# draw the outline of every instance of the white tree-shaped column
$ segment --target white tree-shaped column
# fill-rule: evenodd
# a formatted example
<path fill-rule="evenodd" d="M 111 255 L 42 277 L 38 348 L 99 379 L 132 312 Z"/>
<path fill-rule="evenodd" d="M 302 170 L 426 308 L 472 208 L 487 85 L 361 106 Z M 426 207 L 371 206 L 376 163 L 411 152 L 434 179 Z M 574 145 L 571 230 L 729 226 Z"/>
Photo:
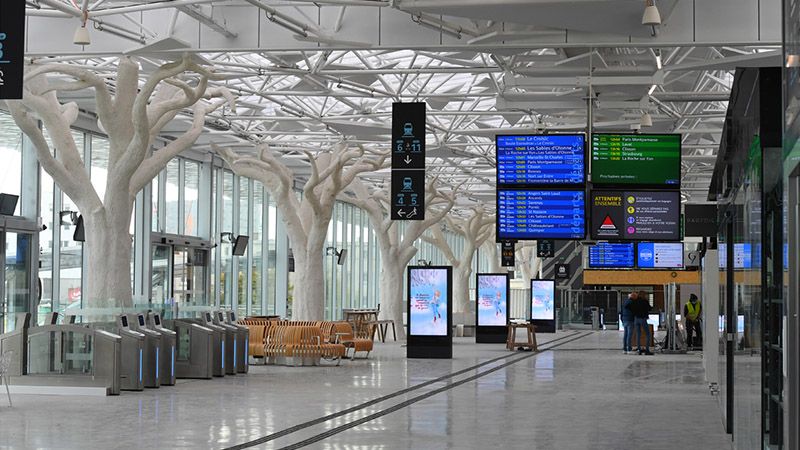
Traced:
<path fill-rule="evenodd" d="M 107 79 L 87 69 L 63 64 L 29 66 L 26 71 L 22 101 L 6 101 L 15 122 L 30 139 L 42 167 L 74 202 L 83 216 L 86 235 L 85 249 L 88 256 L 87 285 L 83 287 L 84 306 L 130 306 L 132 302 L 130 267 L 132 242 L 128 232 L 135 195 L 164 168 L 170 160 L 193 144 L 202 132 L 206 116 L 227 101 L 233 106 L 234 97 L 225 88 L 209 88 L 208 83 L 215 75 L 186 56 L 181 60 L 158 67 L 140 86 L 138 64 L 126 57 L 120 58 L 115 76 Z M 92 88 L 95 98 L 97 116 L 109 139 L 108 172 L 103 199 L 93 186 L 70 130 L 79 113 L 77 103 L 60 103 L 58 93 L 78 91 Z M 182 109 L 193 107 L 193 120 L 190 128 L 156 152 L 152 146 L 154 139 Z M 182 80 L 177 77 L 189 73 L 193 74 L 194 81 Z M 52 152 L 45 138 L 45 130 L 54 145 Z M 108 81 L 114 79 L 114 86 L 110 87 Z"/>
<path fill-rule="evenodd" d="M 403 277 L 405 269 L 418 250 L 414 244 L 426 230 L 443 219 L 454 205 L 458 187 L 447 193 L 439 189 L 435 178 L 431 178 L 427 183 L 425 196 L 426 218 L 421 221 L 407 221 L 403 222 L 391 220 L 389 213 L 389 198 L 387 192 L 369 192 L 365 184 L 358 179 L 351 185 L 354 195 L 349 201 L 367 212 L 375 232 L 381 257 L 381 280 L 380 284 L 381 316 L 392 319 L 398 327 L 398 335 L 402 340 L 405 336 L 405 330 L 403 326 Z M 405 224 L 401 230 L 401 223 Z"/>
<path fill-rule="evenodd" d="M 464 237 L 464 246 L 458 258 L 445 238 L 443 225 L 439 223 L 431 227 L 430 236 L 426 235 L 422 236 L 424 240 L 436 246 L 444 255 L 449 264 L 453 266 L 454 312 L 471 314 L 469 306 L 469 285 L 472 272 L 472 262 L 476 251 L 489 237 L 495 220 L 493 216 L 487 214 L 483 208 L 475 207 L 468 218 L 464 220 L 453 219 L 450 215 L 444 219 L 448 229 L 457 233 Z"/>
<path fill-rule="evenodd" d="M 294 174 L 267 145 L 257 145 L 255 154 L 238 153 L 229 148 L 213 147 L 222 157 L 236 174 L 261 181 L 274 198 L 285 224 L 295 261 L 295 274 L 297 281 L 294 288 L 292 315 L 293 320 L 323 320 L 325 296 L 324 281 L 324 258 L 326 237 L 337 197 L 348 187 L 359 174 L 378 170 L 384 167 L 388 154 L 369 151 L 362 147 L 349 147 L 344 143 L 338 143 L 331 150 L 317 153 L 304 152 L 311 167 L 311 174 L 306 182 L 300 199 L 294 189 Z"/>

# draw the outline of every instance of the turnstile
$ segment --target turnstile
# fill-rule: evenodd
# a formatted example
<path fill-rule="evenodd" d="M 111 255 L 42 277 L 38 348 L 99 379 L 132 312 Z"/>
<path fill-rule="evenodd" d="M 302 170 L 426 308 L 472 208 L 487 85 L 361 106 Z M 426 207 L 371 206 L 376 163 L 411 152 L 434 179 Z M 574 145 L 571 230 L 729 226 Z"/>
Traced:
<path fill-rule="evenodd" d="M 160 381 L 161 385 L 174 385 L 176 378 L 176 332 L 165 328 L 162 325 L 161 319 L 159 314 L 150 312 L 147 317 L 146 326 L 149 330 L 157 332 L 161 335 L 160 360 Z"/>
<path fill-rule="evenodd" d="M 198 324 L 198 319 L 177 319 L 164 321 L 163 325 L 176 333 L 175 378 L 194 378 L 209 379 L 215 376 L 225 375 L 215 352 L 219 354 L 219 332 Z"/>
<path fill-rule="evenodd" d="M 236 322 L 236 316 L 234 310 L 224 311 L 225 323 L 237 329 L 238 341 L 240 348 L 236 355 L 237 361 L 237 373 L 247 373 L 249 370 L 249 328 L 245 326 L 241 325 Z"/>
<path fill-rule="evenodd" d="M 156 331 L 148 329 L 146 325 L 144 314 L 139 313 L 137 314 L 127 314 L 128 322 L 131 329 L 144 335 L 144 344 L 142 361 L 143 385 L 148 388 L 156 388 L 160 387 L 161 381 L 160 376 L 162 351 L 161 350 L 162 341 L 161 334 Z"/>
<path fill-rule="evenodd" d="M 226 354 L 226 331 L 225 329 L 214 324 L 211 312 L 203 312 L 200 321 L 200 325 L 214 331 L 213 348 L 213 375 L 218 377 L 225 376 L 226 372 L 226 365 L 227 361 Z"/>
<path fill-rule="evenodd" d="M 223 311 L 214 311 L 212 314 L 213 320 L 213 324 L 222 328 L 225 334 L 225 346 L 226 350 L 225 355 L 225 368 L 226 375 L 236 375 L 238 371 L 237 368 L 238 362 L 237 353 L 241 353 L 239 346 L 239 330 L 225 322 L 225 315 Z"/>
<path fill-rule="evenodd" d="M 120 389 L 141 391 L 144 387 L 144 365 L 145 335 L 132 330 L 126 314 L 122 314 L 117 319 L 117 334 L 122 337 L 121 352 L 121 377 Z"/>

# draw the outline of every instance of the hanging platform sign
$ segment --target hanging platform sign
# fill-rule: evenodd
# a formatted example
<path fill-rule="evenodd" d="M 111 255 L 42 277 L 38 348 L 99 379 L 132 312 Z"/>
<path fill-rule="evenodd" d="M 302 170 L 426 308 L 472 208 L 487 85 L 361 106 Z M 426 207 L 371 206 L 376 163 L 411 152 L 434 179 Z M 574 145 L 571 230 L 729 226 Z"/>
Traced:
<path fill-rule="evenodd" d="M 0 100 L 22 98 L 22 91 L 24 59 L 25 21 L 25 0 L 1 0 L 0 5 Z"/>
<path fill-rule="evenodd" d="M 425 206 L 425 144 L 426 122 L 426 103 L 393 103 L 392 114 L 392 153 L 391 216 L 392 220 L 424 220 Z"/>
<path fill-rule="evenodd" d="M 508 240 L 502 240 L 501 243 L 501 267 L 515 267 L 515 242 Z"/>

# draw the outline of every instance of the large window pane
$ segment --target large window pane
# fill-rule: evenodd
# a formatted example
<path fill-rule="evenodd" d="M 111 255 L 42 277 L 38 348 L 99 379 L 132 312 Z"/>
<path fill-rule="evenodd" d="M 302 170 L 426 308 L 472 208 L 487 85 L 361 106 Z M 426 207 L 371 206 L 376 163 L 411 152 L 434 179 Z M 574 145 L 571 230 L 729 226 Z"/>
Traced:
<path fill-rule="evenodd" d="M 197 227 L 198 217 L 199 184 L 200 172 L 200 163 L 186 160 L 185 165 L 184 186 L 183 184 L 184 194 L 184 234 L 194 236 L 198 235 Z"/>
<path fill-rule="evenodd" d="M 237 295 L 238 299 L 237 303 L 238 313 L 239 317 L 244 317 L 247 313 L 247 296 L 249 289 L 247 288 L 248 276 L 247 253 L 243 256 L 239 256 L 237 261 L 238 275 Z M 239 209 L 238 228 L 237 235 L 248 235 L 248 220 L 249 206 L 248 202 L 249 198 L 250 186 L 248 179 L 241 178 L 239 185 Z M 247 252 L 251 250 L 253 242 L 249 242 Z"/>
<path fill-rule="evenodd" d="M 262 184 L 254 182 L 253 197 L 253 207 L 252 211 L 253 217 L 252 235 L 250 241 L 250 251 L 252 251 L 252 264 L 250 272 L 252 278 L 251 285 L 252 292 L 250 314 L 253 315 L 262 315 L 262 294 L 264 289 L 262 276 L 263 260 L 263 254 L 262 247 L 264 239 L 263 212 L 263 206 L 264 196 Z"/>
<path fill-rule="evenodd" d="M 166 212 L 165 223 L 166 227 L 165 232 L 176 234 L 180 231 L 178 229 L 179 217 L 179 169 L 180 165 L 179 160 L 173 159 L 167 164 L 166 173 L 167 178 L 166 183 L 165 197 L 166 203 L 165 208 Z"/>
<path fill-rule="evenodd" d="M 16 195 L 20 195 L 21 191 L 21 169 L 22 147 L 22 137 L 23 135 L 13 121 L 10 115 L 0 112 L 0 161 L 3 161 L 0 165 L 0 193 L 4 193 Z M 20 203 L 18 201 L 14 214 L 19 216 L 20 210 Z"/>

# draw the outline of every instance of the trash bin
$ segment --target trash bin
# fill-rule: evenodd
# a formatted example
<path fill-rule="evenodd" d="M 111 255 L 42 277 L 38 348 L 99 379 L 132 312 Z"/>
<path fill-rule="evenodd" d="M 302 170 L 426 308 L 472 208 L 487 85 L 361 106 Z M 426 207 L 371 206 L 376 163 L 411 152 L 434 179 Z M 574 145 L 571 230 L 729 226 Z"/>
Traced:
<path fill-rule="evenodd" d="M 463 337 L 464 335 L 464 324 L 457 324 L 456 327 L 456 334 L 455 332 L 456 337 Z"/>
<path fill-rule="evenodd" d="M 592 322 L 592 330 L 600 330 L 601 325 L 600 316 L 600 310 L 597 306 L 593 306 L 591 307 L 590 307 Z"/>

